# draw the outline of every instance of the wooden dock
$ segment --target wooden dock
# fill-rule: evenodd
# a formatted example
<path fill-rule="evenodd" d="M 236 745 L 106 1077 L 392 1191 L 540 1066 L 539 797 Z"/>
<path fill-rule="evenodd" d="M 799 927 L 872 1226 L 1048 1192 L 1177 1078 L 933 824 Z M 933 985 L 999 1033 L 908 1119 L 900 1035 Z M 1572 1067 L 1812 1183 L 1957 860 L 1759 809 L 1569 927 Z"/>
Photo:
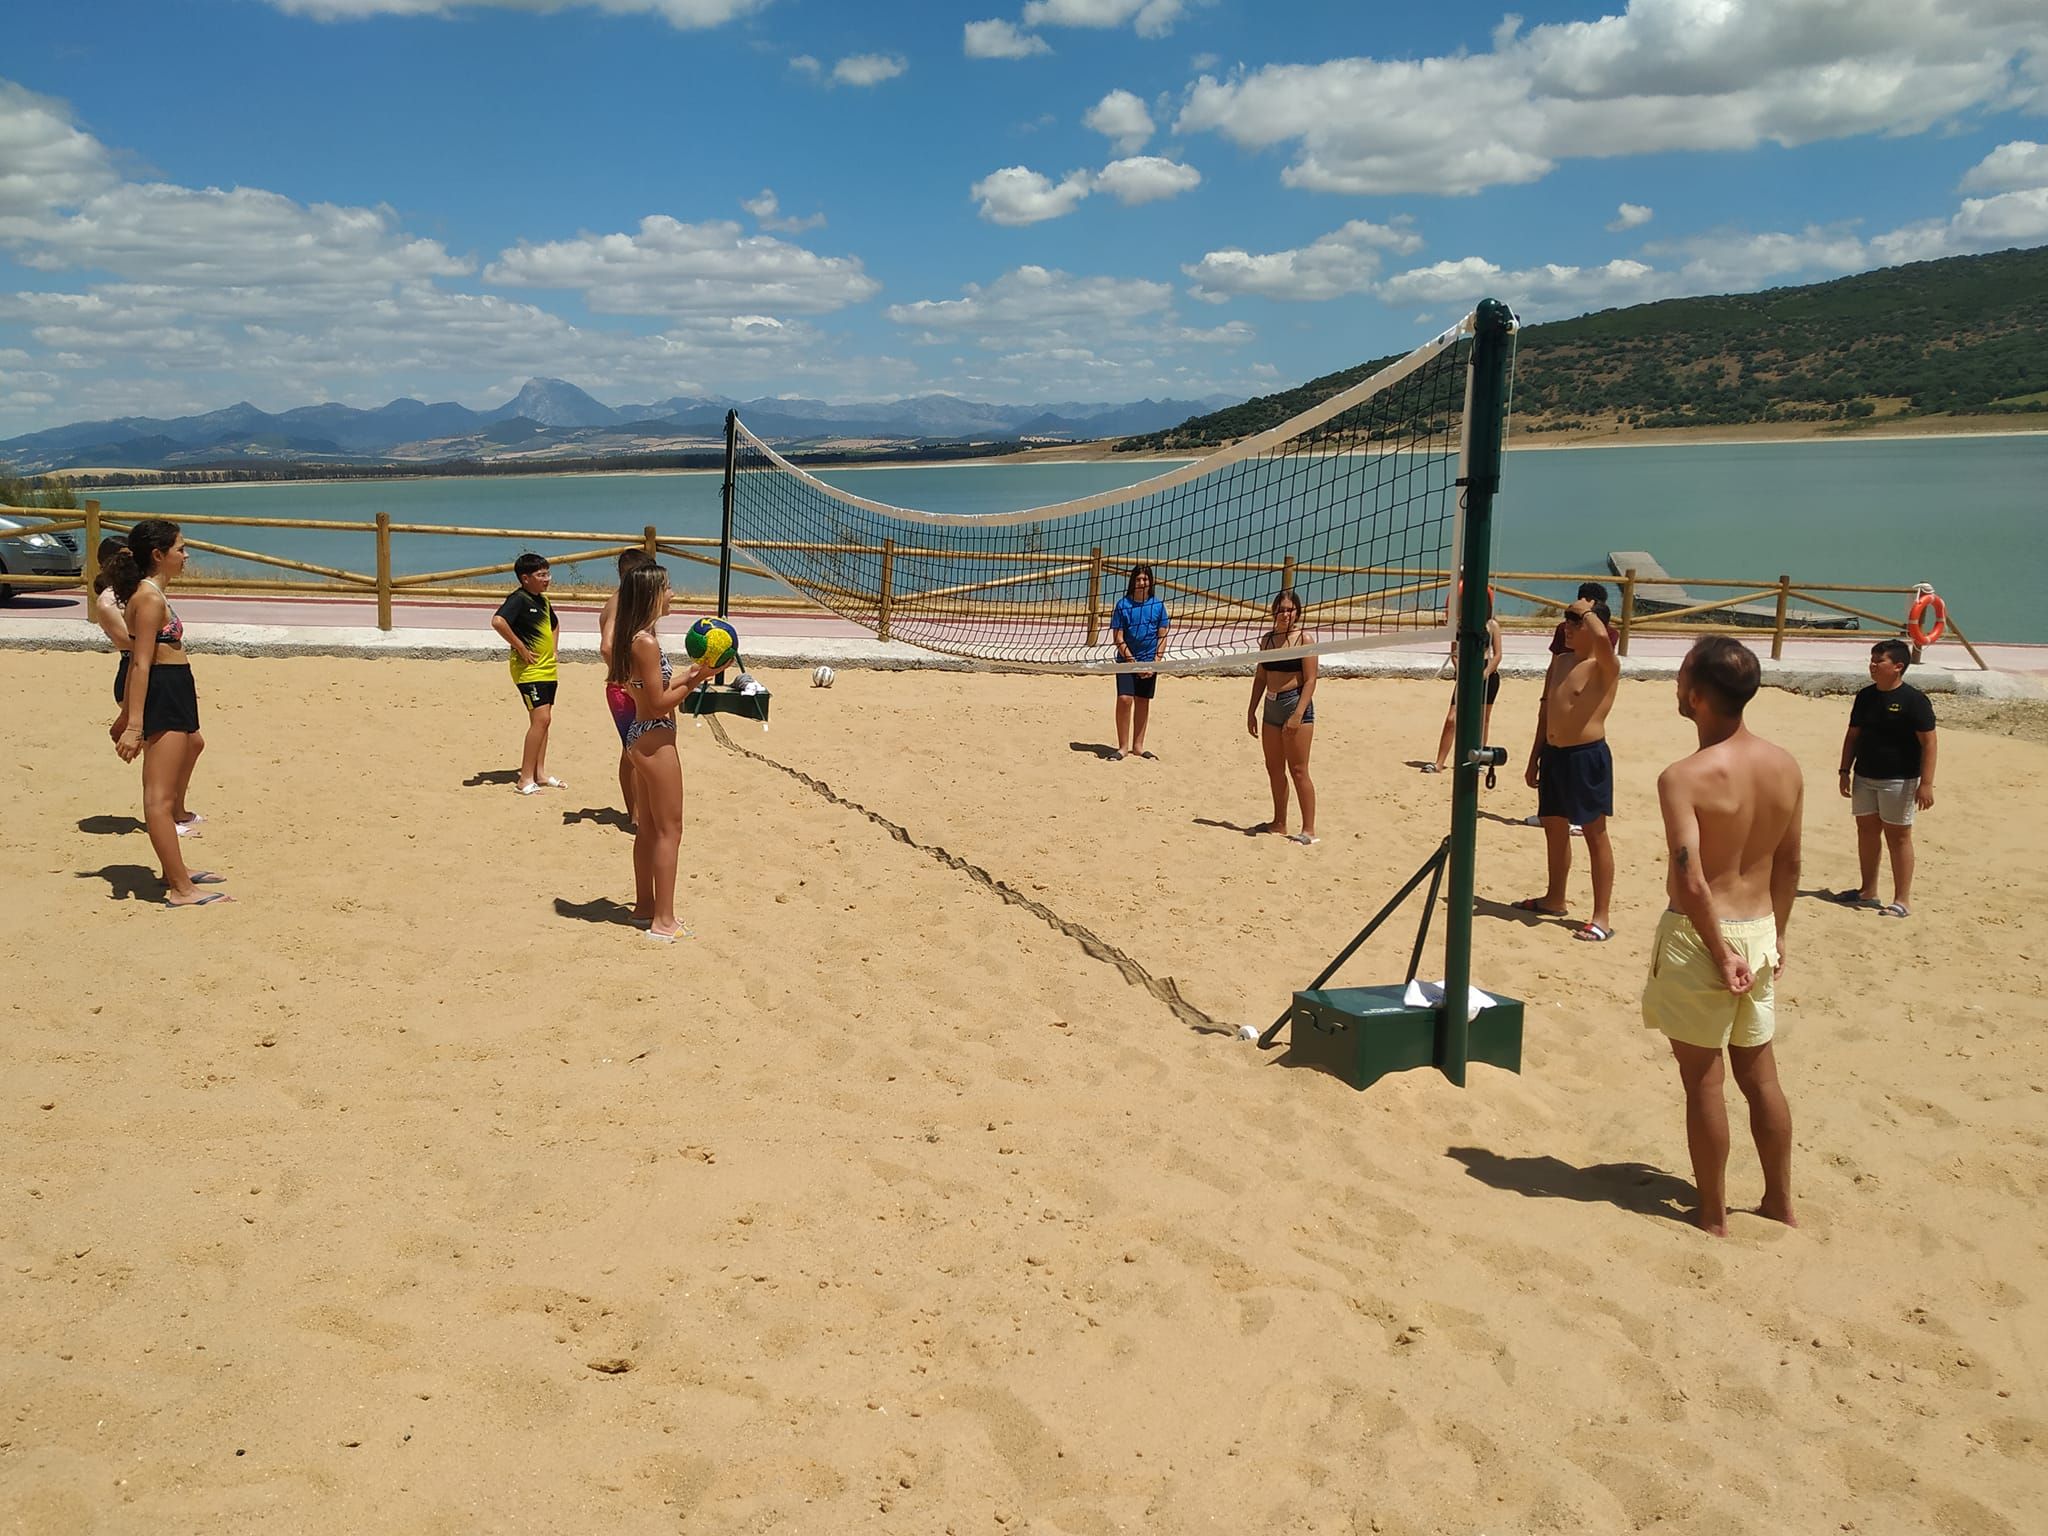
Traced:
<path fill-rule="evenodd" d="M 1694 608 L 1713 599 L 1696 596 L 1674 579 L 1648 551 L 1609 551 L 1606 557 L 1610 572 L 1620 577 L 1632 569 L 1636 574 L 1634 612 L 1646 616 Z M 1695 623 L 1727 623 L 1743 627 L 1774 628 L 1777 621 L 1776 605 L 1767 603 L 1739 603 L 1691 617 Z M 1787 608 L 1786 627 L 1827 630 L 1855 630 L 1861 627 L 1858 617 L 1822 611 Z"/>

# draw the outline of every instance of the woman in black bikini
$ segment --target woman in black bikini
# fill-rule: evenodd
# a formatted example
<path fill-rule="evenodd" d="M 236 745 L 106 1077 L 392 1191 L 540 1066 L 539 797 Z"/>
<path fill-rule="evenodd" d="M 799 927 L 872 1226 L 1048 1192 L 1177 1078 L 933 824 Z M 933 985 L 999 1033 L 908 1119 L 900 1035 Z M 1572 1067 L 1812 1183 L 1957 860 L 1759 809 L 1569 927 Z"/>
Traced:
<path fill-rule="evenodd" d="M 1256 669 L 1247 714 L 1247 731 L 1260 739 L 1273 799 L 1273 819 L 1256 830 L 1281 834 L 1307 846 L 1320 841 L 1315 830 L 1315 791 L 1308 769 L 1315 719 L 1313 698 L 1319 670 L 1314 654 L 1262 662 Z M 1300 627 L 1301 605 L 1296 593 L 1289 587 L 1278 594 L 1272 605 L 1273 626 L 1261 640 L 1260 651 L 1265 652 L 1314 645 L 1315 637 Z M 1301 808 L 1301 831 L 1286 833 L 1290 781 Z"/>
<path fill-rule="evenodd" d="M 198 886 L 223 884 L 223 877 L 206 871 L 188 872 L 179 845 L 179 812 L 193 762 L 202 746 L 197 699 L 183 639 L 183 624 L 165 598 L 162 583 L 173 579 L 186 567 L 187 549 L 177 524 L 147 519 L 130 530 L 126 549 L 115 551 L 106 568 L 114 597 L 122 604 L 131 641 L 127 679 L 113 733 L 116 749 L 124 762 L 142 756 L 144 824 L 160 864 L 168 906 L 197 906 L 232 899 L 217 891 L 201 891 Z"/>

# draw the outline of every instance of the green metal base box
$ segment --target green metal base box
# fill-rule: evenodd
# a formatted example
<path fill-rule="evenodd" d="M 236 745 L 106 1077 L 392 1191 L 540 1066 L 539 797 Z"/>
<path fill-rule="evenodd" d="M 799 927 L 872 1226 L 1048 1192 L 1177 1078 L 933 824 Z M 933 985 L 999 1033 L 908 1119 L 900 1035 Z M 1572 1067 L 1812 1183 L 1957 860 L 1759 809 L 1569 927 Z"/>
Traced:
<path fill-rule="evenodd" d="M 1463 1063 L 1448 1060 L 1437 1009 L 1405 1004 L 1403 984 L 1295 992 L 1289 1018 L 1290 1062 L 1321 1067 L 1362 1090 L 1389 1073 L 1434 1065 L 1458 1084 L 1464 1081 Z M 1520 1071 L 1524 1005 L 1518 1000 L 1502 998 L 1480 1012 L 1469 1025 L 1466 1059 L 1514 1071 Z"/>

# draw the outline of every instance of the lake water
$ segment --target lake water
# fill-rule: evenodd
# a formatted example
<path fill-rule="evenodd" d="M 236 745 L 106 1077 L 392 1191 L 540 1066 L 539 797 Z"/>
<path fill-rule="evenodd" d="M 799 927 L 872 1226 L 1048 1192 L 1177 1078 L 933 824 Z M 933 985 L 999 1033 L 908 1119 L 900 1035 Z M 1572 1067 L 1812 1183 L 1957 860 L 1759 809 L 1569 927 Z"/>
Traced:
<path fill-rule="evenodd" d="M 1643 548 L 1677 577 L 1724 577 L 1771 583 L 1784 571 L 1797 583 L 1936 584 L 1972 640 L 2046 641 L 2044 519 L 2048 517 L 2048 435 L 1971 438 L 1679 446 L 1508 453 L 1497 507 L 1496 568 L 1606 574 L 1606 551 Z M 101 496 L 108 507 L 173 517 L 200 513 L 368 521 L 380 510 L 409 523 L 632 533 L 651 523 L 665 536 L 717 536 L 720 478 L 716 473 L 521 477 L 115 490 Z M 870 499 L 937 512 L 1002 512 L 1047 505 L 1160 474 L 1157 461 L 1111 460 L 1103 463 L 908 467 L 828 471 L 820 477 Z M 374 568 L 373 542 L 366 533 L 194 528 L 194 537 L 361 572 Z M 394 538 L 394 567 L 403 574 L 507 561 L 517 550 L 490 539 Z M 697 568 L 677 580 L 684 590 L 709 591 L 716 583 L 709 568 Z M 1847 599 L 1886 612 L 1901 599 Z"/>

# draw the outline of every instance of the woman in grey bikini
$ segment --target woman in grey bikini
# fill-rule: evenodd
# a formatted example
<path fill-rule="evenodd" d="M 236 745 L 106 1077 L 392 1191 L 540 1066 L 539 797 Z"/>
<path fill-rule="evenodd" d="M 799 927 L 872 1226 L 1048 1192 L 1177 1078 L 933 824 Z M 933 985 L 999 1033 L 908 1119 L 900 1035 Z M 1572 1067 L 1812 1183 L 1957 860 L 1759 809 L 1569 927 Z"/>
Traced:
<path fill-rule="evenodd" d="M 1319 842 L 1315 829 L 1315 792 L 1308 768 L 1315 723 L 1313 699 L 1318 673 L 1317 658 L 1313 654 L 1262 661 L 1255 672 L 1247 715 L 1247 731 L 1260 739 L 1273 800 L 1272 820 L 1255 830 L 1285 835 L 1304 846 Z M 1301 628 L 1301 603 L 1295 592 L 1289 587 L 1278 594 L 1272 605 L 1272 627 L 1261 640 L 1262 653 L 1315 645 L 1315 636 Z M 1290 782 L 1301 809 L 1300 831 L 1287 833 Z"/>

